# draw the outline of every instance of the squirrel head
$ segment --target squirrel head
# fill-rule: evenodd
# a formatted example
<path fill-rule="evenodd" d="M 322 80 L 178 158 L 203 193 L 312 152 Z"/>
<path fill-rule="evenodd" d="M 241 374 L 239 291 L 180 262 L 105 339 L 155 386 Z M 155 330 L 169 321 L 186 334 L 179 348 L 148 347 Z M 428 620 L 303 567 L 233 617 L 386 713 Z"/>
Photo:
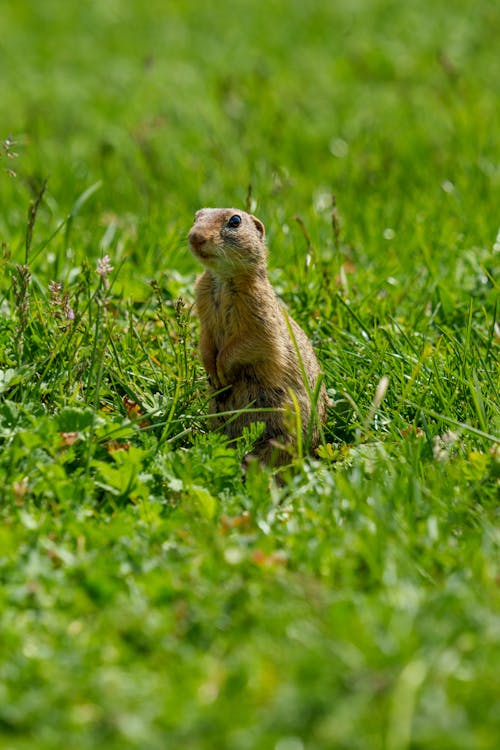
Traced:
<path fill-rule="evenodd" d="M 267 252 L 265 244 L 265 229 L 263 223 L 256 217 L 242 210 L 231 208 L 203 208 L 196 213 L 194 224 L 188 235 L 189 246 L 194 255 L 208 268 L 220 276 L 230 277 L 235 275 L 251 273 L 266 266 Z"/>

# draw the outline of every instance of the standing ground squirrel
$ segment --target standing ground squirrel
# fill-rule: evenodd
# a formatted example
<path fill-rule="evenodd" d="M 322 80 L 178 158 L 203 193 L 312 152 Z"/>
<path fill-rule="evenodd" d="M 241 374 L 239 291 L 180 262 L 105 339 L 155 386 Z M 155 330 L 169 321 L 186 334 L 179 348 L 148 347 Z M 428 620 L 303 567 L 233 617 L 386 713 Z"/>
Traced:
<path fill-rule="evenodd" d="M 325 386 L 321 384 L 316 408 L 317 416 L 311 414 L 311 396 L 315 391 L 321 372 L 310 342 L 302 329 L 283 309 L 267 276 L 267 254 L 264 225 L 259 219 L 241 210 L 230 208 L 205 208 L 198 211 L 188 238 L 190 248 L 206 269 L 196 284 L 196 306 L 201 325 L 200 352 L 213 395 L 212 412 L 223 415 L 214 420 L 231 439 L 241 435 L 244 427 L 255 421 L 265 422 L 265 429 L 254 447 L 253 453 L 265 464 L 281 465 L 290 461 L 289 453 L 277 447 L 291 444 L 295 439 L 285 412 L 294 414 L 292 391 L 300 410 L 302 438 L 306 439 L 312 418 L 314 422 L 310 435 L 310 450 L 316 449 L 320 438 L 318 424 L 325 422 L 328 399 Z M 225 413 L 246 408 L 277 410 L 260 412 L 244 412 L 236 416 Z"/>

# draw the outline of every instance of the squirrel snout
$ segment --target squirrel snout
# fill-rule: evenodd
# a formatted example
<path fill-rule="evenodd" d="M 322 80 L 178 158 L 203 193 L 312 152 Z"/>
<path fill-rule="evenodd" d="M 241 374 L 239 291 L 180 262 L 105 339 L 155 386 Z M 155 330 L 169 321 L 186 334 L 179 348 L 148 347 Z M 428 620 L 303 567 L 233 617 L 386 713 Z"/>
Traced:
<path fill-rule="evenodd" d="M 188 237 L 188 241 L 191 246 L 194 250 L 200 250 L 206 243 L 206 237 L 202 233 L 198 231 L 193 228 L 189 233 Z"/>

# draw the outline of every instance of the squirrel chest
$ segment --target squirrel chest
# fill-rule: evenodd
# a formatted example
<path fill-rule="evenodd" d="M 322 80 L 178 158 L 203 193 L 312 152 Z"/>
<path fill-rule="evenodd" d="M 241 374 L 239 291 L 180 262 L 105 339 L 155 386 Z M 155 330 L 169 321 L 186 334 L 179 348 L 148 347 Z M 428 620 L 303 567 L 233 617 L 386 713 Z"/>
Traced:
<path fill-rule="evenodd" d="M 263 294 L 262 284 L 255 285 L 251 282 L 236 286 L 234 282 L 219 279 L 207 271 L 200 280 L 198 285 L 197 306 L 202 326 L 209 331 L 217 349 L 222 350 L 229 340 L 244 337 L 255 341 L 256 346 L 270 352 L 275 348 L 276 327 L 281 327 L 281 312 L 272 292 L 266 289 Z M 275 304 L 270 304 L 269 294 L 273 295 L 272 300 Z"/>

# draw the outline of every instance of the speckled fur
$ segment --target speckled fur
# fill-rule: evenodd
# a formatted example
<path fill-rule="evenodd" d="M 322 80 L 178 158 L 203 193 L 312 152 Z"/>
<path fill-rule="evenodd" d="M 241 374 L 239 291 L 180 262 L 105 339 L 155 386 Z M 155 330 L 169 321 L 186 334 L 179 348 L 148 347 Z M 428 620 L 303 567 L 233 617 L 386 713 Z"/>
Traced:
<path fill-rule="evenodd" d="M 320 373 L 319 364 L 307 336 L 294 320 L 288 316 L 279 302 L 267 276 L 267 255 L 264 226 L 256 217 L 237 209 L 207 209 L 198 210 L 188 239 L 191 250 L 207 269 L 196 283 L 196 304 L 201 326 L 200 339 L 201 356 L 214 397 L 212 411 L 217 414 L 246 408 L 274 408 L 275 412 L 250 413 L 214 418 L 215 426 L 221 426 L 230 439 L 241 435 L 243 428 L 254 421 L 264 421 L 266 428 L 254 447 L 254 453 L 265 463 L 283 464 L 289 461 L 288 452 L 276 450 L 276 444 L 289 444 L 294 438 L 285 424 L 284 413 L 291 404 L 289 389 L 293 391 L 300 407 L 302 430 L 305 439 L 311 418 L 311 404 L 304 382 L 296 348 L 299 352 L 310 389 L 314 392 Z M 325 422 L 328 397 L 322 384 L 317 407 L 320 423 Z M 319 441 L 319 431 L 315 420 L 310 448 L 314 451 Z M 235 228 L 228 227 L 228 220 L 235 215 L 240 216 L 241 224 Z M 295 347 L 288 325 L 292 329 L 296 343 Z"/>

